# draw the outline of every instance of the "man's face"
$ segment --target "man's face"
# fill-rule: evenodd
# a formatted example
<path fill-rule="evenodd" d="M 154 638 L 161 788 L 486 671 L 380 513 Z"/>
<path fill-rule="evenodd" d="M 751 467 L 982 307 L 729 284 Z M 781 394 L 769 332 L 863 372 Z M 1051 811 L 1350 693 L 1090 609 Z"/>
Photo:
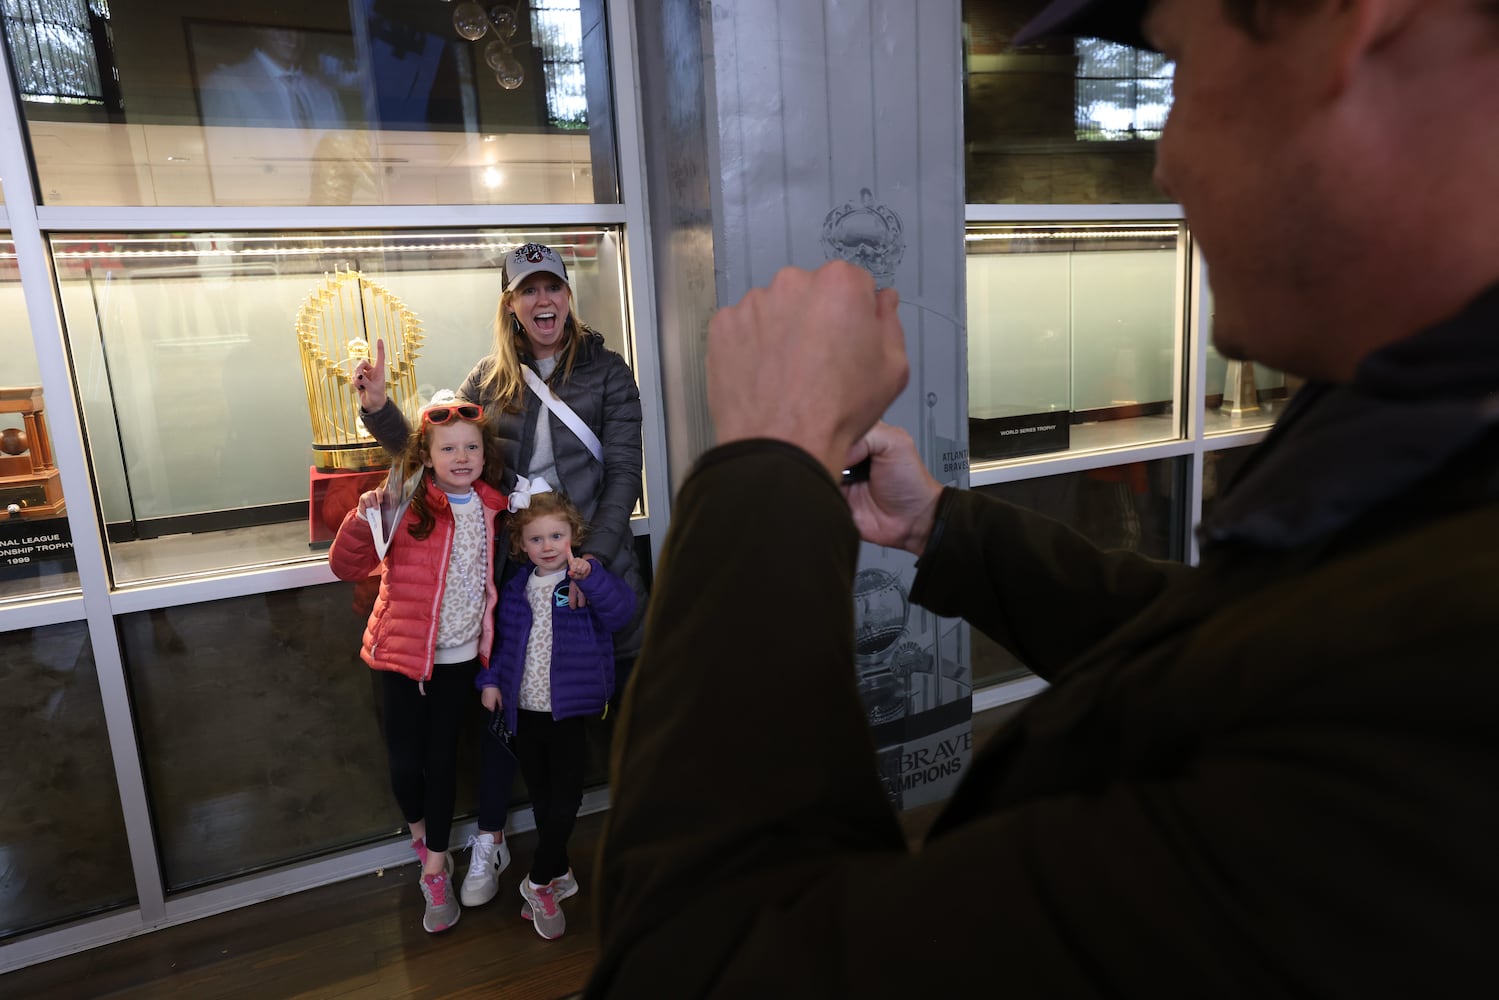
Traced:
<path fill-rule="evenodd" d="M 1294 26 L 1280 25 L 1269 40 L 1256 40 L 1227 19 L 1219 0 L 1155 0 L 1145 23 L 1147 37 L 1176 63 L 1173 106 L 1157 150 L 1156 181 L 1181 206 L 1205 258 L 1216 304 L 1214 340 L 1221 353 L 1233 358 L 1251 358 L 1297 372 L 1296 357 L 1307 346 L 1293 325 L 1306 311 L 1294 303 L 1315 288 L 1317 271 L 1327 264 L 1313 253 L 1318 165 L 1326 161 L 1326 139 L 1307 105 L 1307 69 L 1298 62 Z"/>

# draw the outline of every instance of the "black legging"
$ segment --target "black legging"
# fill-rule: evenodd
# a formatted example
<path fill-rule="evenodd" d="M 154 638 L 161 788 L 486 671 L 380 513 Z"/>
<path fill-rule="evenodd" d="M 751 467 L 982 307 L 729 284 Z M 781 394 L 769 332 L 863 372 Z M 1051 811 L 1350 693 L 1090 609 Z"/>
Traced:
<path fill-rule="evenodd" d="M 422 695 L 418 682 L 396 672 L 382 672 L 384 690 L 386 738 L 391 784 L 397 803 L 407 824 L 425 819 L 426 827 L 425 842 L 429 851 L 447 851 L 456 797 L 457 750 L 462 721 L 478 696 L 473 684 L 479 665 L 477 658 L 461 663 L 436 665 Z"/>
<path fill-rule="evenodd" d="M 514 739 L 520 767 L 530 793 L 538 834 L 538 844 L 529 876 L 534 884 L 541 885 L 565 874 L 570 866 L 567 848 L 582 798 L 586 752 L 585 721 L 581 716 L 557 721 L 549 713 L 520 710 Z"/>

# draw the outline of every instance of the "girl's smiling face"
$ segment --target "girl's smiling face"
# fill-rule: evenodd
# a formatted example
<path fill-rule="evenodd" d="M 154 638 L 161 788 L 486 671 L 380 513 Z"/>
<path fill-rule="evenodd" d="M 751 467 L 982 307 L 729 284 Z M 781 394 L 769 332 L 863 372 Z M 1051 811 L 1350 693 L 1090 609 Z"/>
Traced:
<path fill-rule="evenodd" d="M 572 539 L 572 530 L 566 519 L 557 515 L 544 515 L 531 521 L 524 527 L 522 537 L 524 549 L 529 559 L 544 573 L 550 573 L 566 566 Z"/>
<path fill-rule="evenodd" d="M 432 472 L 437 485 L 447 493 L 466 494 L 482 473 L 484 465 L 484 453 L 482 431 L 479 424 L 460 420 L 454 420 L 446 424 L 427 426 L 428 456 L 424 463 Z"/>

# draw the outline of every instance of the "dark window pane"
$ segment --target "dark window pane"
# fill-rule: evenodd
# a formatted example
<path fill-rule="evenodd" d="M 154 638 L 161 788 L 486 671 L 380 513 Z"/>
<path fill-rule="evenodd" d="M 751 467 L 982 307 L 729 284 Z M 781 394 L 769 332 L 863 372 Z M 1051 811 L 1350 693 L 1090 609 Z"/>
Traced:
<path fill-rule="evenodd" d="M 1060 520 L 1102 548 L 1127 550 L 1158 559 L 1182 560 L 1185 552 L 1184 513 L 1189 494 L 1184 483 L 1190 464 L 1186 458 L 1131 463 L 1081 472 L 981 487 L 977 491 Z M 975 628 L 972 632 L 975 687 L 979 687 L 1025 676 L 1026 666 Z"/>
<path fill-rule="evenodd" d="M 395 834 L 403 826 L 388 787 L 375 674 L 359 658 L 360 639 L 379 579 L 372 578 L 358 585 L 334 584 L 131 614 L 118 619 L 166 884 L 173 891 Z"/>
<path fill-rule="evenodd" d="M 79 622 L 0 634 L 0 789 L 4 789 L 0 825 L 0 938 L 135 902 L 135 885 L 87 625 Z"/>

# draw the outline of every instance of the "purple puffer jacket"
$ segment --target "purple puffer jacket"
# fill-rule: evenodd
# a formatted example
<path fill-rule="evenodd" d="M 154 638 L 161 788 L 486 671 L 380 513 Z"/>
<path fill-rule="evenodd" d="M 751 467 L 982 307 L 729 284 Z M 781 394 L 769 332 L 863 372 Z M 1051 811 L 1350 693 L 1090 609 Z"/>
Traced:
<path fill-rule="evenodd" d="M 588 601 L 580 610 L 567 606 L 569 580 L 565 575 L 552 590 L 552 651 L 551 684 L 552 715 L 556 719 L 602 714 L 614 688 L 613 633 L 629 624 L 638 599 L 631 587 L 589 556 L 592 568 L 587 578 L 577 581 Z M 533 616 L 524 589 L 536 569 L 529 563 L 527 569 L 515 574 L 502 588 L 496 611 L 496 641 L 488 666 L 479 672 L 475 682 L 478 689 L 491 686 L 500 688 L 505 721 L 513 732 L 516 725 L 518 695 Z"/>

